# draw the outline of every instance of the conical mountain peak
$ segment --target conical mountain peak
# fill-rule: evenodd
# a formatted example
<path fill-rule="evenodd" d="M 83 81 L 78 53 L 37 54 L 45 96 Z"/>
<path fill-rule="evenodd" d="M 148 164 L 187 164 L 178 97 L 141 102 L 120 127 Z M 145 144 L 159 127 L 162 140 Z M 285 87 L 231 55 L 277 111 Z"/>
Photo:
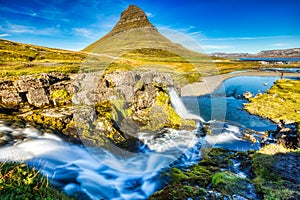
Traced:
<path fill-rule="evenodd" d="M 130 5 L 127 9 L 122 12 L 121 15 L 120 19 L 118 22 L 109 34 L 111 36 L 121 32 L 124 32 L 133 29 L 149 28 L 155 30 L 157 29 L 149 22 L 149 21 L 146 14 L 145 13 L 142 9 L 134 5 Z"/>

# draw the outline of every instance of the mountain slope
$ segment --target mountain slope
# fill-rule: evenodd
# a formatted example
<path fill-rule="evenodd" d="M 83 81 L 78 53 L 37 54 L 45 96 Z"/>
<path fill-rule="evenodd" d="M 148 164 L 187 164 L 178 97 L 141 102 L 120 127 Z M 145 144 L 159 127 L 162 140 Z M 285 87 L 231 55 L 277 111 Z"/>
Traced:
<path fill-rule="evenodd" d="M 91 69 L 91 65 L 97 67 L 116 70 L 121 69 L 133 69 L 144 70 L 154 69 L 159 71 L 182 75 L 190 81 L 200 81 L 200 74 L 213 74 L 216 67 L 212 67 L 210 60 L 206 55 L 191 51 L 180 45 L 173 42 L 161 34 L 159 32 L 149 21 L 145 13 L 138 6 L 131 5 L 124 11 L 123 11 L 118 22 L 110 32 L 81 51 L 90 53 L 90 57 L 85 61 L 85 67 Z M 93 62 L 94 58 L 101 56 L 101 64 Z"/>

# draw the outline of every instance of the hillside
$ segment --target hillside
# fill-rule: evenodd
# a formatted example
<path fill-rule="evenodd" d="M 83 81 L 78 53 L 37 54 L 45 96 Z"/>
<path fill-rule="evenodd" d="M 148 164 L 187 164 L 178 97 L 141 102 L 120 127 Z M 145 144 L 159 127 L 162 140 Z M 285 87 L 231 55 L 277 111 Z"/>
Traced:
<path fill-rule="evenodd" d="M 12 75 L 38 74 L 44 72 L 51 72 L 55 71 L 68 73 L 77 72 L 80 66 L 83 61 L 87 56 L 85 53 L 45 47 L 21 43 L 0 39 L 0 77 Z"/>
<path fill-rule="evenodd" d="M 253 55 L 254 57 L 271 58 L 299 58 L 300 56 L 300 48 L 292 48 L 292 49 L 274 50 L 265 50 Z"/>

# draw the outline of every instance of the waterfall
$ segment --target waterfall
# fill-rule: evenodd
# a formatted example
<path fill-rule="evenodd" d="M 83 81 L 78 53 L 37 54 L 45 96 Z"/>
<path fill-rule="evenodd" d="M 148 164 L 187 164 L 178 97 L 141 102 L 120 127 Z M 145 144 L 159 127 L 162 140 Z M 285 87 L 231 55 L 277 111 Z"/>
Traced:
<path fill-rule="evenodd" d="M 92 199 L 113 199 L 117 200 L 146 199 L 157 190 L 158 190 L 165 180 L 161 180 L 160 174 L 175 161 L 177 165 L 184 166 L 194 164 L 199 160 L 201 155 L 200 150 L 202 138 L 196 136 L 196 131 L 190 131 L 167 129 L 164 133 L 160 133 L 153 135 L 148 135 L 145 133 L 139 133 L 139 139 L 143 140 L 149 150 L 142 153 L 133 153 L 129 156 L 124 156 L 113 153 L 101 148 L 90 148 L 79 145 L 67 143 L 57 136 L 48 133 L 44 133 L 32 127 L 20 128 L 14 128 L 0 123 L 0 133 L 15 136 L 21 135 L 25 138 L 15 140 L 11 139 L 8 145 L 0 146 L 0 161 L 21 161 L 33 166 L 46 176 L 47 176 L 52 183 L 61 188 L 68 194 L 81 193 L 85 194 Z"/>
<path fill-rule="evenodd" d="M 186 108 L 183 102 L 177 93 L 175 89 L 170 87 L 169 89 L 168 87 L 169 96 L 170 94 L 171 103 L 175 111 L 178 115 L 184 119 L 200 120 L 199 121 L 201 122 L 205 122 L 204 119 L 197 115 L 190 113 L 189 112 Z"/>

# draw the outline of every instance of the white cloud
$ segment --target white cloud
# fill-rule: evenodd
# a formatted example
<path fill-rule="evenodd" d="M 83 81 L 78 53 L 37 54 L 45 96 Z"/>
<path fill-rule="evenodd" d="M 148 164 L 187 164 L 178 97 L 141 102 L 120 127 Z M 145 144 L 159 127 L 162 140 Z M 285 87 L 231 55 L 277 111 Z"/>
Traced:
<path fill-rule="evenodd" d="M 155 14 L 148 12 L 146 12 L 146 14 L 148 18 L 151 18 L 155 17 Z"/>
<path fill-rule="evenodd" d="M 281 43 L 275 43 L 277 44 L 273 44 L 272 46 L 277 47 L 282 47 L 287 46 L 287 44 Z"/>
<path fill-rule="evenodd" d="M 12 35 L 5 33 L 4 34 L 0 34 L 0 37 L 7 37 Z"/>
<path fill-rule="evenodd" d="M 202 48 L 206 50 L 219 50 L 230 49 L 235 48 L 233 46 L 225 45 L 201 45 Z"/>
<path fill-rule="evenodd" d="M 20 25 L 14 24 L 7 24 L 7 26 L 5 27 L 0 27 L 0 30 L 4 32 L 7 32 L 13 34 L 24 34 L 41 35 L 48 36 L 56 34 L 59 34 L 60 31 L 58 29 L 54 28 L 47 28 L 39 29 L 35 27 L 29 26 Z"/>
<path fill-rule="evenodd" d="M 259 37 L 236 37 L 220 38 L 204 38 L 200 39 L 203 41 L 207 40 L 212 41 L 224 41 L 241 40 L 250 40 L 267 39 L 271 39 L 288 38 L 292 38 L 295 36 L 263 36 Z"/>
<path fill-rule="evenodd" d="M 73 28 L 74 33 L 77 35 L 82 36 L 88 38 L 93 38 L 94 34 L 92 30 L 87 28 Z"/>

